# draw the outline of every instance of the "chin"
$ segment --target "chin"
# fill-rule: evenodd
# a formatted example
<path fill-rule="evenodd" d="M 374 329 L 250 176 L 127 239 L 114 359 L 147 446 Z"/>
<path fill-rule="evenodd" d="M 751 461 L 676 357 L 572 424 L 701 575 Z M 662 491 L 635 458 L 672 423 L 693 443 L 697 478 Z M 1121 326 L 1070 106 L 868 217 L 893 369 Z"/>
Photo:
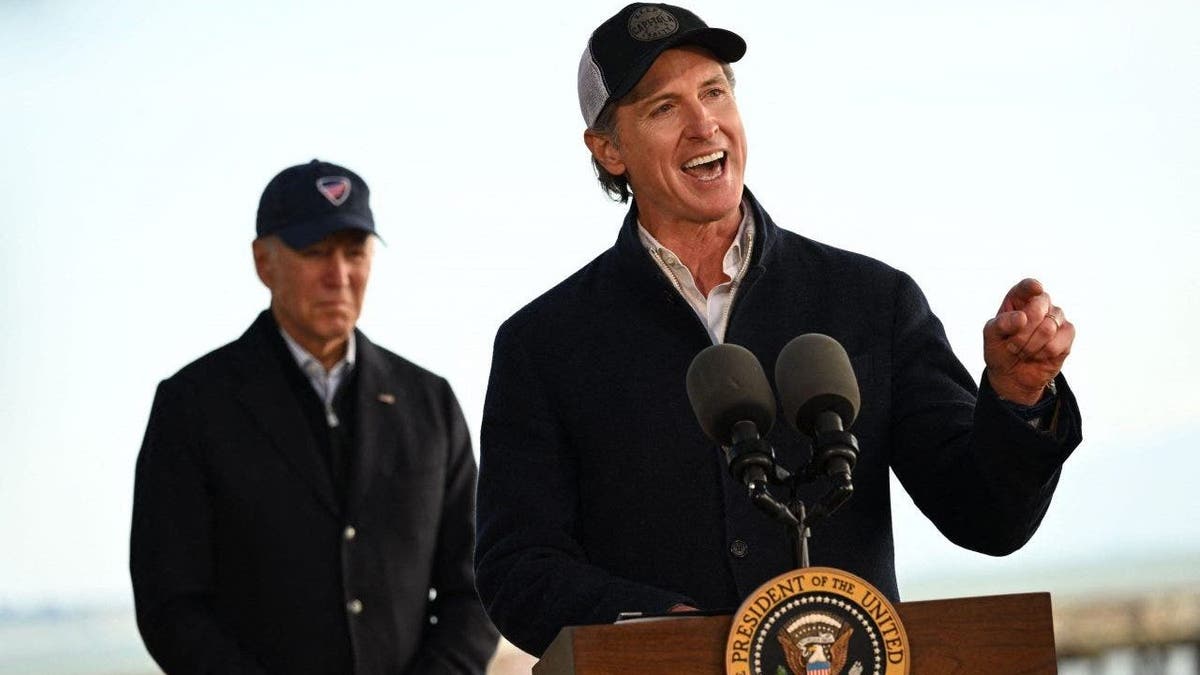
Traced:
<path fill-rule="evenodd" d="M 352 333 L 355 327 L 355 322 L 349 318 L 335 323 L 331 326 L 331 332 L 332 336 L 337 337 L 344 336 Z"/>
<path fill-rule="evenodd" d="M 353 317 L 345 316 L 334 316 L 332 317 L 324 317 L 316 322 L 317 333 L 327 339 L 334 339 L 346 336 L 353 331 L 355 324 Z"/>
<path fill-rule="evenodd" d="M 723 219 L 738 211 L 741 205 L 741 189 L 735 192 L 731 191 L 720 195 L 708 195 L 701 199 L 697 211 L 702 215 L 698 220 L 710 222 Z"/>

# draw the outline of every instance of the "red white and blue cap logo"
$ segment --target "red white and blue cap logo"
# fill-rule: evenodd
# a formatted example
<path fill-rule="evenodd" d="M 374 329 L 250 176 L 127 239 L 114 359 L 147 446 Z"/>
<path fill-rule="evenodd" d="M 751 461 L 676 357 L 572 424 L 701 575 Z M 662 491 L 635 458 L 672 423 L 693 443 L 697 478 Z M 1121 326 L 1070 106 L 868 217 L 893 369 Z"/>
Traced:
<path fill-rule="evenodd" d="M 349 198 L 351 191 L 351 182 L 349 178 L 341 176 L 327 176 L 316 179 L 316 189 L 335 207 L 340 206 Z"/>

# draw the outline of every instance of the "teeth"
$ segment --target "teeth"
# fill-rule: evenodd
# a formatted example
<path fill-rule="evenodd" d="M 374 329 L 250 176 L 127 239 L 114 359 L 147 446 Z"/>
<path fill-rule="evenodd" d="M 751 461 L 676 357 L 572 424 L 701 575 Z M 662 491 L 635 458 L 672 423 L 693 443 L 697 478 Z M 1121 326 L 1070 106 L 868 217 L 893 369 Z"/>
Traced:
<path fill-rule="evenodd" d="M 684 169 L 692 168 L 706 163 L 721 159 L 726 155 L 725 151 L 716 151 L 716 152 L 689 160 L 683 166 Z"/>

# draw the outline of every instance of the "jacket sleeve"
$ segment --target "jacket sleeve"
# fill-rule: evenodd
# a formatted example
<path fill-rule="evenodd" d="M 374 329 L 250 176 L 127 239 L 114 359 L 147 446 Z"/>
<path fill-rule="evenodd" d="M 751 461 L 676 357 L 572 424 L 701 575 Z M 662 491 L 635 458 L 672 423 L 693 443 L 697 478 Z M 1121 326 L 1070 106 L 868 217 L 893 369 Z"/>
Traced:
<path fill-rule="evenodd" d="M 474 533 L 476 467 L 469 434 L 462 411 L 448 384 L 441 379 L 441 409 L 448 431 L 449 451 L 444 498 L 438 532 L 438 539 L 431 586 L 437 591 L 429 606 L 430 621 L 425 627 L 419 651 L 413 661 L 413 673 L 459 675 L 483 673 L 497 645 L 498 634 L 483 610 L 476 590 L 472 560 Z"/>
<path fill-rule="evenodd" d="M 130 568 L 138 627 L 148 651 L 165 672 L 173 674 L 252 674 L 265 673 L 250 654 L 245 653 L 217 618 L 212 606 L 214 591 L 211 532 L 211 507 L 201 460 L 196 447 L 197 429 L 193 416 L 196 406 L 192 397 L 186 395 L 179 380 L 167 380 L 158 387 L 136 467 L 130 547 Z"/>
<path fill-rule="evenodd" d="M 621 611 L 664 612 L 678 603 L 694 604 L 688 597 L 617 577 L 590 563 L 575 534 L 578 505 L 577 471 L 570 439 L 554 415 L 552 399 L 523 347 L 506 324 L 497 335 L 482 425 L 476 568 L 478 588 L 485 607 L 502 634 L 526 652 L 539 656 L 564 626 L 613 622 Z"/>
<path fill-rule="evenodd" d="M 1064 462 L 1081 440 L 1081 423 L 1077 403 L 1061 373 L 1057 379 L 1058 401 L 1050 431 L 1037 430 L 996 397 L 984 376 L 980 391 L 951 351 L 942 326 L 912 279 L 900 273 L 895 291 L 893 346 L 893 470 L 918 507 L 948 539 L 962 547 L 992 555 L 1006 555 L 1022 547 L 1036 531 L 1050 503 Z"/>

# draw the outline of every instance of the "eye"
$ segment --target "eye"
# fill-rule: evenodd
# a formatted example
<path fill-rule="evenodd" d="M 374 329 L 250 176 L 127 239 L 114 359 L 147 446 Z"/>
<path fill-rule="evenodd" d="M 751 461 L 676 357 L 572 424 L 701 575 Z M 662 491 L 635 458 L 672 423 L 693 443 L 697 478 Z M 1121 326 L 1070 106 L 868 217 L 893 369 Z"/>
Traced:
<path fill-rule="evenodd" d="M 708 98 L 720 98 L 724 96 L 727 92 L 722 88 L 716 87 L 706 91 L 704 95 Z"/>
<path fill-rule="evenodd" d="M 674 104 L 667 102 L 668 103 L 663 103 L 654 108 L 651 112 L 651 117 L 660 117 L 670 112 L 674 108 Z"/>

